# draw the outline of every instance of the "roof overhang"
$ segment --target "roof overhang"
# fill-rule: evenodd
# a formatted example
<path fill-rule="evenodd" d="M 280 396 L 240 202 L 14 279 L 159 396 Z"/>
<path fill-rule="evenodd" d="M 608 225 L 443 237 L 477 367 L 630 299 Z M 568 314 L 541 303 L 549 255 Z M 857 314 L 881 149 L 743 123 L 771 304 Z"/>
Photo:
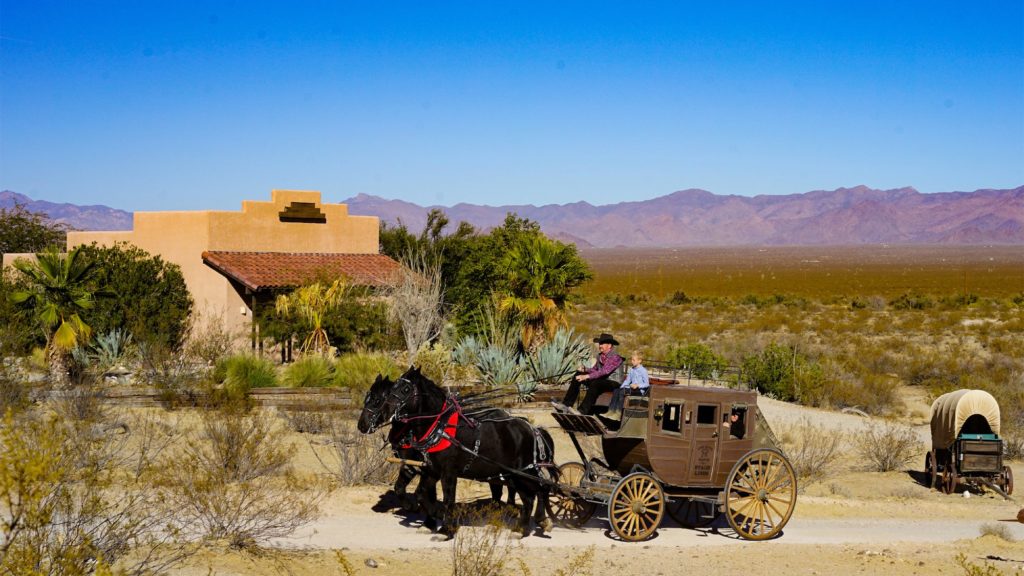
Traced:
<path fill-rule="evenodd" d="M 377 287 L 390 285 L 400 268 L 400 264 L 388 256 L 379 254 L 252 252 L 228 251 L 203 251 L 202 258 L 206 265 L 253 292 L 292 288 L 323 278 L 344 276 L 354 285 Z"/>

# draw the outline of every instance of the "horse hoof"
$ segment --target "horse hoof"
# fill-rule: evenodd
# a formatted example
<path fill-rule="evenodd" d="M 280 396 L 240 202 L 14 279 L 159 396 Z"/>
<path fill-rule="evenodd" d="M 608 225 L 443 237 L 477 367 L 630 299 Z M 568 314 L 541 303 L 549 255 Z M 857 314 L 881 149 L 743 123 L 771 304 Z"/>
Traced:
<path fill-rule="evenodd" d="M 550 532 L 553 528 L 553 523 L 551 519 L 545 517 L 545 520 L 540 523 L 541 533 Z"/>

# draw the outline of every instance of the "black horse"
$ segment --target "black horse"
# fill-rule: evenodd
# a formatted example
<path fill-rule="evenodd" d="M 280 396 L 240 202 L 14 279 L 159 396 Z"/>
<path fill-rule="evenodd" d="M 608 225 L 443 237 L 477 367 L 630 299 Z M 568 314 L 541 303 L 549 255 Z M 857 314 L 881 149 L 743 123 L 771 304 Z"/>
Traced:
<path fill-rule="evenodd" d="M 542 478 L 542 469 L 552 476 L 558 475 L 553 464 L 553 441 L 545 430 L 534 427 L 525 420 L 498 410 L 464 412 L 457 399 L 450 396 L 416 369 L 412 368 L 395 381 L 379 377 L 368 392 L 358 424 L 360 432 L 369 433 L 387 424 L 399 427 L 408 426 L 407 448 L 418 451 L 425 463 L 420 472 L 422 476 L 417 494 L 429 501 L 430 487 L 441 481 L 444 501 L 440 509 L 428 510 L 428 515 L 440 516 L 442 533 L 452 536 L 456 529 L 451 513 L 456 497 L 456 484 L 459 477 L 487 482 L 508 481 L 521 498 L 519 526 L 524 537 L 529 533 L 531 510 L 541 532 L 552 527 L 545 514 L 550 485 Z"/>
<path fill-rule="evenodd" d="M 415 494 L 409 494 L 406 489 L 416 477 L 420 475 L 420 467 L 412 464 L 402 464 L 391 494 L 385 494 L 373 509 L 380 512 L 392 509 L 396 506 L 388 503 L 392 497 L 399 508 L 408 512 L 420 511 L 428 515 L 433 512 L 436 501 L 436 479 L 427 482 L 421 481 Z M 406 423 L 392 426 L 388 434 L 388 443 L 397 458 L 411 462 L 424 462 L 423 453 L 411 446 L 410 442 L 413 437 L 410 425 Z M 498 479 L 490 481 L 492 503 L 501 503 L 502 482 Z M 515 488 L 509 480 L 504 483 L 508 490 L 508 505 L 515 505 Z M 393 382 L 379 375 L 374 383 L 386 387 L 392 386 Z M 499 409 L 490 409 L 494 411 L 488 416 L 510 416 Z M 432 527 L 433 522 L 428 518 L 427 525 Z"/>

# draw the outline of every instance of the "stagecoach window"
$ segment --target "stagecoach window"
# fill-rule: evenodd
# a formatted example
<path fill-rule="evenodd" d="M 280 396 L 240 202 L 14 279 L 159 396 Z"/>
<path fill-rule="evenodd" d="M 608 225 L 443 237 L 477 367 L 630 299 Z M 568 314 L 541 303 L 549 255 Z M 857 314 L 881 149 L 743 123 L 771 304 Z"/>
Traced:
<path fill-rule="evenodd" d="M 699 405 L 697 415 L 697 425 L 708 424 L 717 425 L 717 406 L 713 405 Z"/>
<path fill-rule="evenodd" d="M 680 432 L 680 423 L 683 406 L 680 404 L 672 404 L 666 403 L 664 407 L 664 414 L 662 420 L 662 429 L 665 431 Z"/>

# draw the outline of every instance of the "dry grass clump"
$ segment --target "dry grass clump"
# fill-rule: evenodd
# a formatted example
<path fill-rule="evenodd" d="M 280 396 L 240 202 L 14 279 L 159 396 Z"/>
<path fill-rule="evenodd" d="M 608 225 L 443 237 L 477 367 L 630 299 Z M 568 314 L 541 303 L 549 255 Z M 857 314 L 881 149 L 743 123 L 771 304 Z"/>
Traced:
<path fill-rule="evenodd" d="M 910 427 L 890 422 L 879 425 L 873 425 L 858 435 L 854 441 L 855 450 L 871 470 L 879 472 L 887 472 L 897 470 L 919 456 L 924 450 L 919 438 Z"/>
<path fill-rule="evenodd" d="M 248 413 L 208 411 L 203 414 L 201 428 L 187 437 L 187 443 L 182 452 L 166 459 L 165 465 L 171 476 L 169 484 L 173 500 L 178 508 L 174 526 L 179 532 L 193 538 L 221 540 L 236 548 L 251 548 L 270 538 L 285 536 L 319 516 L 318 505 L 325 492 L 315 479 L 299 478 L 291 466 L 292 447 L 283 443 L 283 431 L 268 414 L 259 411 Z"/>
<path fill-rule="evenodd" d="M 368 484 L 377 485 L 392 483 L 396 478 L 398 469 L 385 461 L 391 453 L 390 449 L 384 447 L 385 439 L 381 434 L 362 434 L 356 428 L 354 422 L 332 414 L 328 421 L 325 438 L 309 438 L 310 446 L 315 456 L 327 473 L 341 486 L 348 486 Z"/>
<path fill-rule="evenodd" d="M 1013 542 L 1016 540 L 1012 532 L 1007 525 L 993 522 L 989 522 L 982 525 L 979 529 L 981 536 L 994 536 L 1008 542 Z"/>
<path fill-rule="evenodd" d="M 779 437 L 785 453 L 789 459 L 800 481 L 798 485 L 802 492 L 809 485 L 824 480 L 835 472 L 839 460 L 843 455 L 843 432 L 833 429 L 824 429 L 814 424 L 806 417 L 797 423 L 783 427 L 780 431 Z"/>
<path fill-rule="evenodd" d="M 510 563 L 510 555 L 516 542 L 512 532 L 506 526 L 506 516 L 500 505 L 488 504 L 485 508 L 466 511 L 456 517 L 457 524 L 469 523 L 469 526 L 458 530 L 452 540 L 452 576 L 504 576 Z"/>

